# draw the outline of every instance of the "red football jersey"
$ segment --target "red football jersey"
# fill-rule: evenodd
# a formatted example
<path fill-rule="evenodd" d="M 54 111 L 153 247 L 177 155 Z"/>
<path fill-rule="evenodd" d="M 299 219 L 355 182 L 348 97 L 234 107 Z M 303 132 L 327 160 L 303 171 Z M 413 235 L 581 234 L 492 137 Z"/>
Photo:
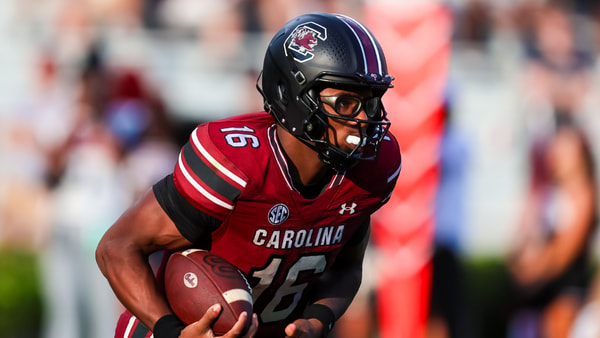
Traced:
<path fill-rule="evenodd" d="M 395 185 L 401 166 L 399 147 L 393 135 L 388 134 L 383 142 L 377 160 L 360 161 L 358 165 L 344 173 L 335 174 L 326 188 L 317 198 L 304 198 L 294 186 L 286 158 L 278 142 L 275 120 L 266 112 L 233 117 L 200 125 L 192 132 L 189 142 L 183 147 L 173 174 L 175 185 L 181 194 L 195 207 L 208 214 L 222 220 L 222 225 L 212 233 L 212 251 L 235 265 L 246 274 L 253 288 L 254 310 L 259 316 L 261 324 L 259 336 L 285 336 L 283 328 L 301 314 L 308 300 L 306 296 L 319 276 L 330 267 L 343 246 L 368 223 L 370 215 L 387 201 Z"/>

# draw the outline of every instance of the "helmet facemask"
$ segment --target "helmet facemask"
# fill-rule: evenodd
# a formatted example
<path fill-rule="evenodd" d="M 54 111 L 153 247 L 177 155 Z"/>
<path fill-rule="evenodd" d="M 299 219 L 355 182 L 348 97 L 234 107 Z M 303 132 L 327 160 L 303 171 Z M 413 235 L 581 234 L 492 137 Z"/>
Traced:
<path fill-rule="evenodd" d="M 305 124 L 303 136 L 297 137 L 317 152 L 322 161 L 337 171 L 342 171 L 352 168 L 361 160 L 373 160 L 377 155 L 381 142 L 385 136 L 391 124 L 387 117 L 387 113 L 380 102 L 378 109 L 378 113 L 374 118 L 368 117 L 366 119 L 329 113 L 324 107 L 317 90 L 310 90 L 303 96 L 305 101 L 310 103 L 307 107 L 311 112 Z M 340 124 L 352 124 L 357 131 L 358 137 L 353 135 L 347 136 L 346 142 L 355 146 L 350 150 L 340 145 L 336 129 L 330 122 L 336 122 Z"/>

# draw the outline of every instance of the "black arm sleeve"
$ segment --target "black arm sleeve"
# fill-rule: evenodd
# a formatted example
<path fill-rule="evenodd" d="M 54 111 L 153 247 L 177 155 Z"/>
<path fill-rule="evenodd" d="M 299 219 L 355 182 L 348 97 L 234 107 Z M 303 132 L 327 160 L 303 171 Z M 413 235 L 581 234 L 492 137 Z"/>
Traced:
<path fill-rule="evenodd" d="M 353 246 L 358 244 L 362 242 L 363 239 L 367 234 L 370 229 L 370 217 L 369 220 L 364 223 L 363 224 L 356 232 L 351 238 L 347 244 L 349 246 Z"/>
<path fill-rule="evenodd" d="M 168 175 L 153 186 L 153 192 L 159 204 L 172 221 L 183 236 L 197 247 L 202 249 L 209 250 L 211 246 L 211 232 L 215 230 L 221 225 L 222 221 L 201 211 L 188 202 L 175 186 L 172 175 Z"/>

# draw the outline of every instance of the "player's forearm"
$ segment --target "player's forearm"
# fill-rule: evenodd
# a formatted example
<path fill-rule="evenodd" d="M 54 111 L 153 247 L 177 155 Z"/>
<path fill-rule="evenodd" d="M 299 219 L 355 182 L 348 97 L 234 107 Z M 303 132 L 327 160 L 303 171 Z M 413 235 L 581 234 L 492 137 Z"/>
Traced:
<path fill-rule="evenodd" d="M 325 273 L 320 279 L 318 287 L 316 288 L 317 292 L 313 298 L 313 302 L 327 306 L 333 311 L 336 320 L 340 318 L 350 305 L 359 289 L 362 279 L 362 269 L 364 256 L 369 242 L 370 231 L 367 231 L 360 242 L 352 246 L 345 247 L 330 270 Z"/>
<path fill-rule="evenodd" d="M 123 305 L 126 308 L 147 326 L 152 329 L 156 321 L 165 314 L 171 312 L 164 298 L 157 290 L 155 284 L 154 275 L 145 255 L 140 253 L 128 252 L 128 250 L 118 245 L 113 245 L 101 242 L 96 252 L 96 256 L 99 268 L 107 279 L 117 297 Z"/>
<path fill-rule="evenodd" d="M 98 246 L 96 252 L 97 261 L 100 269 L 108 280 L 115 294 L 126 308 L 145 324 L 148 328 L 152 329 L 156 321 L 165 314 L 171 313 L 166 301 L 157 289 L 153 272 L 148 260 L 148 255 L 159 250 L 167 250 L 179 248 L 191 244 L 180 235 L 177 229 L 164 212 L 156 200 L 151 189 L 141 199 L 127 210 L 105 233 Z"/>
<path fill-rule="evenodd" d="M 329 332 L 333 329 L 335 322 L 343 315 L 350 305 L 359 288 L 361 281 L 361 266 L 359 265 L 355 268 L 348 268 L 341 270 L 333 270 L 327 273 L 321 278 L 319 287 L 317 287 L 318 293 L 314 295 L 312 303 L 308 305 L 303 314 L 303 318 L 307 319 L 314 332 L 320 332 L 321 336 L 327 336 Z"/>
<path fill-rule="evenodd" d="M 340 318 L 351 304 L 361 284 L 362 272 L 361 268 L 357 267 L 355 268 L 340 270 L 332 270 L 322 277 L 318 290 L 313 299 L 313 303 L 327 306 L 333 311 L 336 320 Z"/>

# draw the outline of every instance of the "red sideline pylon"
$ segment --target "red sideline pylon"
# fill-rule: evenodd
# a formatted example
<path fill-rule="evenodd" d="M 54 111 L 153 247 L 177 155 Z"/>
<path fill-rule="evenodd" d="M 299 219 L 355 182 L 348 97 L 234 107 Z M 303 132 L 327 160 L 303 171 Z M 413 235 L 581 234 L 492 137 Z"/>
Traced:
<path fill-rule="evenodd" d="M 389 71 L 396 78 L 393 89 L 389 90 L 384 99 L 384 104 L 392 122 L 391 130 L 398 139 L 403 154 L 403 168 L 390 202 L 373 216 L 373 241 L 383 259 L 379 264 L 385 268 L 381 269 L 377 289 L 378 319 L 381 338 L 421 338 L 426 336 L 426 324 L 428 319 L 434 223 L 434 200 L 439 178 L 439 145 L 442 129 L 442 106 L 450 52 L 451 14 L 441 2 L 371 2 L 366 7 L 364 21 L 377 37 L 385 52 Z"/>

